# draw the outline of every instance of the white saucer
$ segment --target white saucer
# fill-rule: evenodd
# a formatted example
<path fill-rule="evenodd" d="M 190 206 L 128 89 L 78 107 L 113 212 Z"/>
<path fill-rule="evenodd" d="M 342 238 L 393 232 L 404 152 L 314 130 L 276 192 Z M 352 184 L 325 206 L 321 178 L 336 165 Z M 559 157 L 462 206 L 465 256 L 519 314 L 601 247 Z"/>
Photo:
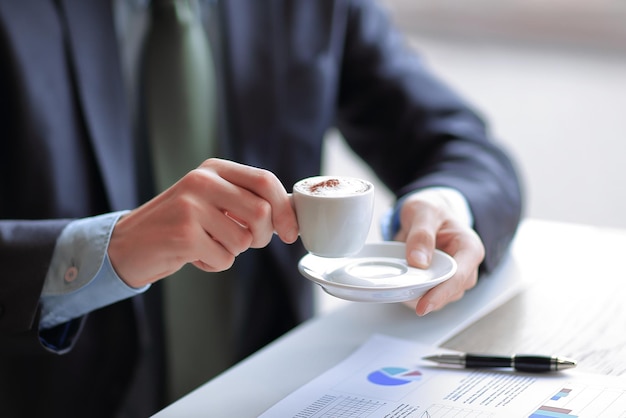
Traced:
<path fill-rule="evenodd" d="M 418 298 L 431 288 L 450 278 L 456 272 L 457 266 L 455 260 L 446 253 L 436 250 L 429 269 L 420 269 L 408 266 L 405 257 L 405 244 L 398 242 L 369 243 L 355 256 L 344 258 L 326 258 L 308 254 L 301 259 L 298 265 L 299 270 L 305 277 L 319 285 L 329 294 L 343 299 L 360 302 L 401 302 Z"/>

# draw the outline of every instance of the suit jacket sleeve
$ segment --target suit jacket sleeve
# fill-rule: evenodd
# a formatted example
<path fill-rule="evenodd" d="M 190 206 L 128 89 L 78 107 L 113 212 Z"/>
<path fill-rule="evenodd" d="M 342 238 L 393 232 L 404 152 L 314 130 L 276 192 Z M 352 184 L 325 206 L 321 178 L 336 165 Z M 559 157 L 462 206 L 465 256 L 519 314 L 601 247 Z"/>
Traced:
<path fill-rule="evenodd" d="M 37 317 L 39 309 L 39 300 L 46 275 L 58 236 L 69 221 L 63 220 L 23 221 L 13 220 L 11 221 L 0 221 L 0 266 L 2 266 L 2 277 L 0 281 L 0 333 L 13 334 L 36 330 Z"/>
<path fill-rule="evenodd" d="M 353 1 L 348 21 L 337 125 L 355 152 L 371 165 L 383 181 L 399 197 L 411 191 L 434 186 L 450 187 L 459 190 L 467 199 L 474 217 L 474 226 L 485 244 L 487 255 L 481 269 L 490 271 L 498 264 L 513 237 L 521 216 L 521 187 L 512 161 L 491 138 L 484 122 L 467 103 L 430 72 L 424 62 L 392 26 L 385 12 L 372 1 Z"/>
<path fill-rule="evenodd" d="M 136 206 L 135 161 L 115 35 L 109 1 L 68 4 L 64 2 L 0 2 L 0 337 L 21 337 L 21 333 L 37 334 L 38 307 L 42 288 L 58 237 L 71 220 Z"/>

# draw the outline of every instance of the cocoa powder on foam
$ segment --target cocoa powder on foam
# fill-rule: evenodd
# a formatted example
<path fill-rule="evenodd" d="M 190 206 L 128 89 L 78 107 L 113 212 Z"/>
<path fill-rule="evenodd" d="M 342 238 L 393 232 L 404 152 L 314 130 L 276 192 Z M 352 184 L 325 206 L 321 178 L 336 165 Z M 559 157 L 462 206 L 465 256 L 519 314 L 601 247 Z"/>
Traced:
<path fill-rule="evenodd" d="M 309 181 L 304 181 L 300 186 L 302 191 L 312 195 L 325 196 L 336 196 L 358 194 L 365 192 L 369 189 L 369 185 L 365 182 L 356 179 L 344 178 L 339 177 L 335 178 L 329 177 L 316 182 L 312 179 Z"/>
<path fill-rule="evenodd" d="M 312 185 L 308 187 L 309 192 L 314 193 L 315 193 L 321 188 L 330 188 L 339 186 L 340 183 L 338 179 L 329 179 Z"/>

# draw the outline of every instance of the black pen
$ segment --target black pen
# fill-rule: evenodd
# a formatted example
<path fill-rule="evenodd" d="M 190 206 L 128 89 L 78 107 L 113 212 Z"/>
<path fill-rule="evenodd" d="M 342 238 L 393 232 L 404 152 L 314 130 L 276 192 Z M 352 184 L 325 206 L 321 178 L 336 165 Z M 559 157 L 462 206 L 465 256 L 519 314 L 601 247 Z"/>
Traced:
<path fill-rule="evenodd" d="M 568 369 L 576 367 L 577 361 L 562 357 L 552 356 L 530 355 L 514 355 L 509 357 L 488 355 L 460 353 L 458 354 L 441 354 L 424 357 L 423 359 L 443 364 L 447 364 L 461 366 L 465 368 L 512 368 L 518 371 L 529 372 L 548 372 Z"/>

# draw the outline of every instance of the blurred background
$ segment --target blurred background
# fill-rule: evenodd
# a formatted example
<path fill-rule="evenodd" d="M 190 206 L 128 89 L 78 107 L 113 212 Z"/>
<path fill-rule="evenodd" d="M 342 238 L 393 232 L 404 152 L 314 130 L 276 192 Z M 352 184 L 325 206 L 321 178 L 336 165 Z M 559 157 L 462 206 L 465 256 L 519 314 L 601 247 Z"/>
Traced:
<path fill-rule="evenodd" d="M 438 75 L 460 92 L 487 118 L 495 136 L 513 156 L 525 184 L 526 202 L 526 217 L 601 226 L 626 228 L 626 189 L 622 183 L 626 176 L 625 162 L 626 152 L 626 0 L 381 0 L 410 43 Z M 382 215 L 391 203 L 391 196 L 345 147 L 340 136 L 333 132 L 329 134 L 326 143 L 324 171 L 328 173 L 360 176 L 375 182 L 378 186 L 376 216 Z M 336 308 L 344 302 L 324 294 L 320 289 L 318 297 L 318 310 L 324 311 Z M 369 240 L 380 240 L 379 229 L 374 224 Z"/>

